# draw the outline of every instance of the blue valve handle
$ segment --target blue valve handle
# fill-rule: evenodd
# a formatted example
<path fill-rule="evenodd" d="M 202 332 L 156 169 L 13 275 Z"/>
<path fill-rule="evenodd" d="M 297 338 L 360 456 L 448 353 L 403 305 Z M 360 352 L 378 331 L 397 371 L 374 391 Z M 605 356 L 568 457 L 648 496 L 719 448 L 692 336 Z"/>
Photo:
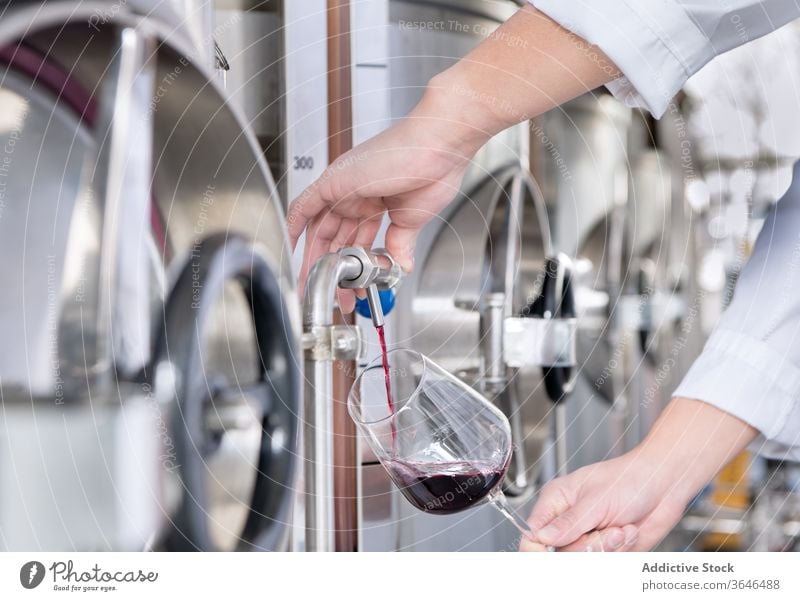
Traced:
<path fill-rule="evenodd" d="M 388 315 L 392 310 L 396 303 L 396 292 L 392 289 L 378 291 L 384 315 Z M 372 317 L 367 299 L 356 298 L 356 311 L 363 317 L 371 319 Z"/>

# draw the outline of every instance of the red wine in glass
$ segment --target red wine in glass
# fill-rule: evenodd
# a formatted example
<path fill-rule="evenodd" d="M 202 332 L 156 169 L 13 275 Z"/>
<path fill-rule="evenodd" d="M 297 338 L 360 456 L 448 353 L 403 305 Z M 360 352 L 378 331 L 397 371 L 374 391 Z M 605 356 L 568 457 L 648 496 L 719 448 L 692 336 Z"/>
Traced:
<path fill-rule="evenodd" d="M 536 543 L 536 538 L 529 525 L 509 505 L 500 487 L 512 454 L 511 427 L 506 416 L 477 391 L 425 356 L 408 349 L 384 350 L 385 354 L 368 365 L 355 382 L 348 397 L 348 412 L 365 435 L 366 441 L 407 500 L 420 510 L 433 514 L 455 513 L 482 504 L 491 503 L 525 536 Z M 381 386 L 381 376 L 386 384 L 390 415 L 386 418 L 380 405 L 375 415 L 375 388 Z M 402 408 L 397 412 L 390 390 L 399 381 L 414 392 L 402 400 Z M 402 428 L 396 426 L 402 413 Z M 389 362 L 392 366 L 390 383 Z"/>
<path fill-rule="evenodd" d="M 443 515 L 462 511 L 481 501 L 496 488 L 506 470 L 488 463 L 461 461 L 428 463 L 404 461 L 395 459 L 385 463 L 386 468 L 406 499 L 413 505 L 424 512 Z"/>

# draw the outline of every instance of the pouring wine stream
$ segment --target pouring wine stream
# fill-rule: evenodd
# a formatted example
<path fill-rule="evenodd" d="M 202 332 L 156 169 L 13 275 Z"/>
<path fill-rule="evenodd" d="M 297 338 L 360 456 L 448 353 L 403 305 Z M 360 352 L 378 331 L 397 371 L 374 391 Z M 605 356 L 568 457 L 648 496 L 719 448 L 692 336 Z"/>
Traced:
<path fill-rule="evenodd" d="M 387 346 L 385 334 L 385 319 L 378 289 L 376 285 L 370 285 L 367 290 L 367 296 L 371 317 L 378 336 L 381 349 L 383 368 L 389 415 L 394 415 L 394 406 L 391 387 L 390 371 Z M 394 424 L 392 424 L 392 432 L 393 452 L 396 439 L 396 432 Z"/>

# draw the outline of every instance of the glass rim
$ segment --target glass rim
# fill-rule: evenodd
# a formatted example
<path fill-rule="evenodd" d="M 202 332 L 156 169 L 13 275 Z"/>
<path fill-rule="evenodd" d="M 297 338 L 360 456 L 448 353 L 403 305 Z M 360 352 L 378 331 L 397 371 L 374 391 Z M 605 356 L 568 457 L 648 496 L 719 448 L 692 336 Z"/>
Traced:
<path fill-rule="evenodd" d="M 423 354 L 408 348 L 396 348 L 387 351 L 387 358 L 394 354 L 407 353 L 416 356 L 423 366 L 422 374 L 413 391 L 404 398 L 400 407 L 395 406 L 396 410 L 392 413 L 382 418 L 370 421 L 366 421 L 359 416 L 355 415 L 356 411 L 355 404 L 353 400 L 354 391 L 357 390 L 360 382 L 365 373 L 372 369 L 383 367 L 383 356 L 380 354 L 366 365 L 354 382 L 348 395 L 348 399 L 347 403 L 349 416 L 358 424 L 364 426 L 373 426 L 393 419 L 404 409 L 408 406 L 408 401 L 414 398 L 420 390 L 426 379 L 428 374 L 428 364 L 431 360 Z"/>

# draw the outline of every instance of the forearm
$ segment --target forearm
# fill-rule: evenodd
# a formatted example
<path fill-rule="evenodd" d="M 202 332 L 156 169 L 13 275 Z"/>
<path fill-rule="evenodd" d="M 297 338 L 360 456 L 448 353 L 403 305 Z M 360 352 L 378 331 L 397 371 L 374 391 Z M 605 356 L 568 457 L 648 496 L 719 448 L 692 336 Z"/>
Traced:
<path fill-rule="evenodd" d="M 563 28 L 543 14 L 529 6 L 521 9 L 467 56 L 432 80 L 424 98 L 411 116 L 431 120 L 439 128 L 446 122 L 449 133 L 472 150 L 476 150 L 489 138 L 508 127 L 536 116 L 619 76 L 618 69 L 601 51 Z"/>
<path fill-rule="evenodd" d="M 657 474 L 658 481 L 656 485 L 662 487 L 662 493 L 675 496 L 686 503 L 728 463 L 752 441 L 758 433 L 753 427 L 730 414 L 704 402 L 683 398 L 674 398 L 665 409 L 643 442 L 631 452 L 653 474 Z"/>

